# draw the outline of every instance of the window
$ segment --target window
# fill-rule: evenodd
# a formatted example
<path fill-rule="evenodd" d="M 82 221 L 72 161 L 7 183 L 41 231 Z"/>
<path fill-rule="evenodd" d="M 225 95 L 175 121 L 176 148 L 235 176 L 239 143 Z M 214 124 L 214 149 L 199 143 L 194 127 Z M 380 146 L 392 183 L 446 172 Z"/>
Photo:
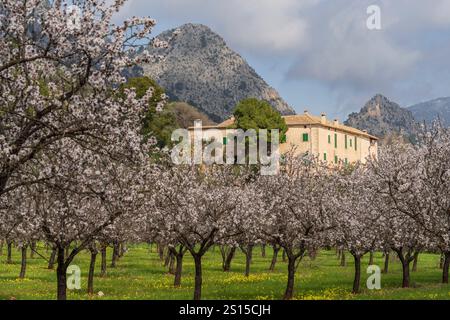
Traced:
<path fill-rule="evenodd" d="M 328 135 L 328 143 L 331 144 L 331 135 Z"/>
<path fill-rule="evenodd" d="M 357 137 L 355 137 L 355 151 L 359 150 L 357 148 Z"/>
<path fill-rule="evenodd" d="M 345 163 L 347 166 L 348 162 L 348 159 L 346 157 L 345 159 Z"/>
<path fill-rule="evenodd" d="M 309 140 L 309 135 L 306 133 L 304 133 L 303 136 L 303 142 L 308 142 Z"/>
<path fill-rule="evenodd" d="M 345 136 L 345 149 L 349 148 L 348 147 L 348 139 L 346 134 Z"/>
<path fill-rule="evenodd" d="M 337 133 L 335 133 L 335 148 L 337 148 L 338 147 L 337 142 Z"/>
<path fill-rule="evenodd" d="M 335 156 L 334 161 L 336 165 L 338 162 L 338 156 Z"/>
<path fill-rule="evenodd" d="M 324 153 L 324 161 L 327 161 L 327 153 Z"/>
<path fill-rule="evenodd" d="M 227 145 L 227 137 L 223 137 L 223 145 Z"/>
<path fill-rule="evenodd" d="M 349 142 L 350 143 L 350 147 L 352 147 L 352 139 L 350 139 Z"/>
<path fill-rule="evenodd" d="M 281 139 L 281 143 L 286 143 L 287 142 L 287 138 L 286 134 L 283 134 Z"/>

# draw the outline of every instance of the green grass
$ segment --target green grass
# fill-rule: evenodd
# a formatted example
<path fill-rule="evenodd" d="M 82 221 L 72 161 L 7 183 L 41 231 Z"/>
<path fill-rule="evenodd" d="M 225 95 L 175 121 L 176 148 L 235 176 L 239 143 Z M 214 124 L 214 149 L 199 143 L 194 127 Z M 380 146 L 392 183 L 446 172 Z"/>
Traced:
<path fill-rule="evenodd" d="M 450 299 L 450 286 L 440 284 L 441 271 L 438 267 L 439 255 L 420 254 L 418 272 L 411 273 L 411 289 L 401 289 L 401 270 L 399 262 L 391 262 L 389 275 L 382 275 L 382 290 L 369 290 L 365 288 L 367 276 L 364 271 L 368 263 L 367 256 L 363 262 L 362 291 L 361 295 L 351 295 L 351 289 L 353 278 L 353 262 L 347 253 L 348 267 L 340 267 L 334 251 L 321 251 L 315 260 L 305 259 L 300 265 L 296 276 L 295 299 Z M 86 293 L 89 255 L 85 252 L 76 257 L 73 263 L 82 269 L 82 289 L 77 291 L 68 291 L 68 299 L 191 299 L 193 294 L 194 264 L 188 252 L 185 257 L 182 282 L 182 288 L 172 288 L 173 276 L 169 275 L 155 252 L 156 247 L 151 254 L 147 245 L 135 245 L 120 259 L 115 269 L 109 268 L 107 278 L 95 277 L 95 292 L 103 291 L 104 296 L 95 295 L 90 298 Z M 255 248 L 250 278 L 244 277 L 245 260 L 242 253 L 238 253 L 232 264 L 232 272 L 222 273 L 220 252 L 217 248 L 204 256 L 203 269 L 204 274 L 202 295 L 204 299 L 280 299 L 284 291 L 287 277 L 287 265 L 281 261 L 281 253 L 275 272 L 271 273 L 267 272 L 271 257 L 271 250 L 267 249 L 267 257 L 262 259 L 260 248 Z M 0 299 L 54 299 L 56 292 L 56 280 L 55 271 L 47 270 L 45 261 L 41 258 L 28 259 L 27 278 L 23 280 L 18 279 L 20 268 L 20 252 L 14 250 L 13 255 L 14 264 L 6 265 L 5 249 L 0 257 Z M 374 263 L 382 267 L 384 258 L 380 254 L 376 254 Z M 40 247 L 40 252 L 46 257 L 51 253 Z M 100 270 L 100 254 L 97 260 L 96 272 Z M 112 255 L 108 250 L 108 259 Z"/>

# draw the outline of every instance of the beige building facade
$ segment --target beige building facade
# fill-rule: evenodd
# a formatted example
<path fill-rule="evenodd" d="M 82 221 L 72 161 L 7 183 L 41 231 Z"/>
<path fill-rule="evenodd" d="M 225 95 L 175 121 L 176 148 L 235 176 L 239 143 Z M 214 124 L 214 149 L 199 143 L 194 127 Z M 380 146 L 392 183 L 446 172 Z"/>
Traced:
<path fill-rule="evenodd" d="M 288 116 L 283 117 L 288 127 L 286 135 L 282 137 L 282 142 L 280 146 L 280 154 L 286 153 L 294 147 L 297 153 L 301 154 L 308 153 L 317 156 L 320 160 L 325 161 L 331 164 L 348 164 L 358 162 L 365 163 L 369 157 L 377 157 L 378 145 L 378 138 L 360 130 L 341 124 L 336 120 L 331 121 L 327 119 L 325 114 L 318 116 L 311 115 L 307 110 L 304 114 Z M 234 123 L 234 119 L 229 119 L 216 126 L 206 126 L 202 127 L 203 140 L 208 140 L 220 131 L 224 144 L 227 145 L 227 134 Z M 192 135 L 195 128 L 189 128 Z"/>

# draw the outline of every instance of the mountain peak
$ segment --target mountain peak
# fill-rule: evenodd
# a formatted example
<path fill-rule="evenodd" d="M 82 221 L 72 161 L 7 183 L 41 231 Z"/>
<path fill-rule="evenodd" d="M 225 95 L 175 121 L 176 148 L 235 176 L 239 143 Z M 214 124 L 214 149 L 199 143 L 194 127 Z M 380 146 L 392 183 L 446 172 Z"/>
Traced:
<path fill-rule="evenodd" d="M 381 103 L 381 102 L 385 102 L 390 101 L 387 97 L 380 93 L 378 93 L 372 97 L 370 101 L 375 101 Z"/>
<path fill-rule="evenodd" d="M 415 132 L 416 123 L 411 112 L 401 107 L 396 103 L 390 100 L 382 94 L 377 94 L 366 103 L 360 112 L 350 114 L 348 119 L 345 124 L 362 130 L 366 130 L 371 134 L 383 138 L 393 134 L 399 134 L 411 139 Z"/>
<path fill-rule="evenodd" d="M 252 97 L 268 101 L 271 105 L 283 115 L 294 114 L 293 110 L 280 96 L 275 89 L 271 88 L 240 55 L 229 48 L 223 38 L 205 25 L 189 23 L 174 29 L 166 31 L 157 36 L 161 40 L 168 40 L 173 38 L 168 49 L 161 49 L 149 48 L 150 53 L 165 55 L 163 60 L 143 66 L 144 74 L 156 80 L 166 91 L 172 100 L 186 102 L 194 106 L 209 116 L 212 120 L 219 122 L 231 116 L 234 106 L 243 99 Z M 172 36 L 177 32 L 176 38 Z"/>
<path fill-rule="evenodd" d="M 211 28 L 206 25 L 198 23 L 187 23 L 182 25 L 175 29 L 184 30 L 198 30 L 204 32 L 209 32 L 214 33 Z"/>

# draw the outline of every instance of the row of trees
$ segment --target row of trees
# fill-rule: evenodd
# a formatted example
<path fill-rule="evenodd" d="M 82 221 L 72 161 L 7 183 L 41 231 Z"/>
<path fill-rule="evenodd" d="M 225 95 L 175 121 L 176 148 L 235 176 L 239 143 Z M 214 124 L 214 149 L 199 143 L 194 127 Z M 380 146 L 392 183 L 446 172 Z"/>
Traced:
<path fill-rule="evenodd" d="M 157 164 L 147 156 L 156 143 L 148 131 L 142 139 L 142 126 L 148 118 L 148 106 L 155 94 L 153 86 L 141 92 L 125 84 L 124 69 L 155 58 L 144 54 L 134 55 L 134 46 L 146 40 L 155 22 L 149 18 L 132 18 L 117 26 L 112 23 L 114 13 L 120 10 L 125 1 L 117 0 L 110 5 L 100 0 L 58 1 L 24 0 L 4 0 L 0 4 L 0 236 L 11 246 L 13 241 L 22 247 L 44 240 L 56 255 L 57 299 L 66 299 L 66 270 L 77 254 L 88 248 L 94 255 L 107 243 L 113 244 L 117 256 L 120 252 L 118 243 L 129 241 L 157 242 L 169 248 L 179 263 L 178 283 L 180 283 L 183 257 L 186 251 L 194 257 L 196 272 L 194 299 L 201 299 L 202 275 L 202 257 L 215 244 L 228 248 L 242 247 L 247 256 L 248 270 L 253 246 L 259 242 L 285 250 L 288 260 L 288 281 L 284 298 L 292 298 L 297 264 L 306 254 L 331 246 L 349 250 L 355 258 L 356 268 L 354 292 L 359 290 L 359 260 L 367 251 L 394 249 L 403 263 L 404 287 L 409 285 L 409 265 L 415 253 L 426 250 L 441 252 L 445 255 L 443 282 L 447 282 L 450 256 L 449 131 L 437 126 L 424 135 L 420 146 L 399 146 L 388 148 L 366 165 L 332 170 L 312 157 L 288 155 L 280 173 L 275 176 L 260 176 L 257 168 L 229 166 L 196 167 L 172 166 L 159 156 Z M 71 23 L 75 11 L 67 10 L 70 4 L 78 5 L 82 13 L 81 23 Z M 152 45 L 163 47 L 169 45 L 156 39 Z M 162 108 L 158 102 L 154 110 Z"/>
<path fill-rule="evenodd" d="M 116 221 L 124 220 L 141 205 L 146 184 L 152 182 L 148 154 L 156 142 L 146 131 L 146 139 L 142 139 L 142 125 L 153 97 L 158 94 L 152 86 L 138 97 L 138 90 L 126 86 L 125 70 L 143 62 L 149 62 L 159 57 L 153 57 L 144 52 L 138 55 L 134 54 L 136 45 L 152 41 L 153 46 L 166 47 L 168 43 L 148 38 L 155 23 L 154 19 L 133 17 L 118 25 L 113 23 L 113 16 L 124 6 L 125 0 L 108 1 L 94 0 L 3 0 L 0 4 L 0 229 L 10 248 L 13 240 L 23 247 L 38 240 L 45 240 L 54 250 L 57 262 L 58 299 L 66 299 L 66 268 L 80 251 L 92 246 L 101 234 L 108 235 L 108 230 Z M 163 107 L 163 101 L 155 105 L 158 110 Z M 75 242 L 68 254 L 63 253 Z"/>
<path fill-rule="evenodd" d="M 307 254 L 314 255 L 318 249 L 334 247 L 350 252 L 355 262 L 354 294 L 360 291 L 361 260 L 364 255 L 378 250 L 385 253 L 388 261 L 389 252 L 394 250 L 402 264 L 403 274 L 402 287 L 410 287 L 410 265 L 421 251 L 440 253 L 444 256 L 442 283 L 448 283 L 448 271 L 450 260 L 450 131 L 437 125 L 424 134 L 420 146 L 397 145 L 384 148 L 377 159 L 370 159 L 366 165 L 344 166 L 332 169 L 311 156 L 295 156 L 295 150 L 287 156 L 279 174 L 274 176 L 260 176 L 248 168 L 224 167 L 195 168 L 191 167 L 174 167 L 163 172 L 157 180 L 151 212 L 147 214 L 148 226 L 154 242 L 163 240 L 168 246 L 188 249 L 196 264 L 195 300 L 201 297 L 201 258 L 213 244 L 241 249 L 247 257 L 247 268 L 251 257 L 251 248 L 257 244 L 272 245 L 275 251 L 279 248 L 283 248 L 288 260 L 288 281 L 284 298 L 291 299 L 293 295 L 295 275 L 299 261 Z M 224 263 L 228 253 L 223 249 Z"/>
<path fill-rule="evenodd" d="M 58 298 L 65 299 L 65 272 L 74 257 L 83 249 L 89 248 L 94 258 L 98 248 L 110 244 L 119 252 L 117 245 L 124 242 L 139 242 L 158 243 L 161 249 L 166 247 L 175 264 L 175 286 L 181 285 L 182 264 L 185 253 L 189 253 L 195 262 L 195 278 L 194 299 L 201 299 L 202 277 L 202 258 L 215 244 L 222 247 L 225 265 L 234 248 L 241 248 L 247 258 L 247 276 L 249 272 L 253 247 L 260 244 L 273 246 L 275 251 L 283 249 L 287 257 L 288 277 L 284 299 L 293 298 L 296 271 L 299 263 L 306 254 L 313 255 L 320 249 L 333 247 L 350 252 L 355 262 L 354 294 L 360 291 L 361 259 L 367 253 L 377 251 L 396 253 L 403 267 L 403 287 L 409 287 L 411 263 L 420 252 L 442 253 L 445 258 L 443 268 L 442 283 L 448 283 L 448 270 L 450 261 L 449 218 L 450 130 L 436 126 L 423 137 L 423 142 L 419 146 L 399 145 L 383 148 L 377 159 L 371 159 L 367 164 L 332 168 L 310 156 L 287 154 L 279 174 L 274 176 L 260 176 L 257 168 L 241 166 L 173 166 L 167 163 L 135 167 L 117 165 L 109 161 L 105 164 L 97 157 L 90 158 L 86 152 L 79 154 L 77 160 L 90 165 L 86 169 L 74 160 L 57 159 L 76 150 L 74 145 L 67 146 L 71 151 L 52 154 L 51 160 L 58 162 L 58 167 L 49 167 L 49 159 L 45 164 L 46 169 L 56 172 L 58 177 L 45 182 L 16 189 L 2 204 L 2 238 L 26 244 L 42 240 L 57 249 Z M 90 169 L 93 163 L 98 170 Z"/>

